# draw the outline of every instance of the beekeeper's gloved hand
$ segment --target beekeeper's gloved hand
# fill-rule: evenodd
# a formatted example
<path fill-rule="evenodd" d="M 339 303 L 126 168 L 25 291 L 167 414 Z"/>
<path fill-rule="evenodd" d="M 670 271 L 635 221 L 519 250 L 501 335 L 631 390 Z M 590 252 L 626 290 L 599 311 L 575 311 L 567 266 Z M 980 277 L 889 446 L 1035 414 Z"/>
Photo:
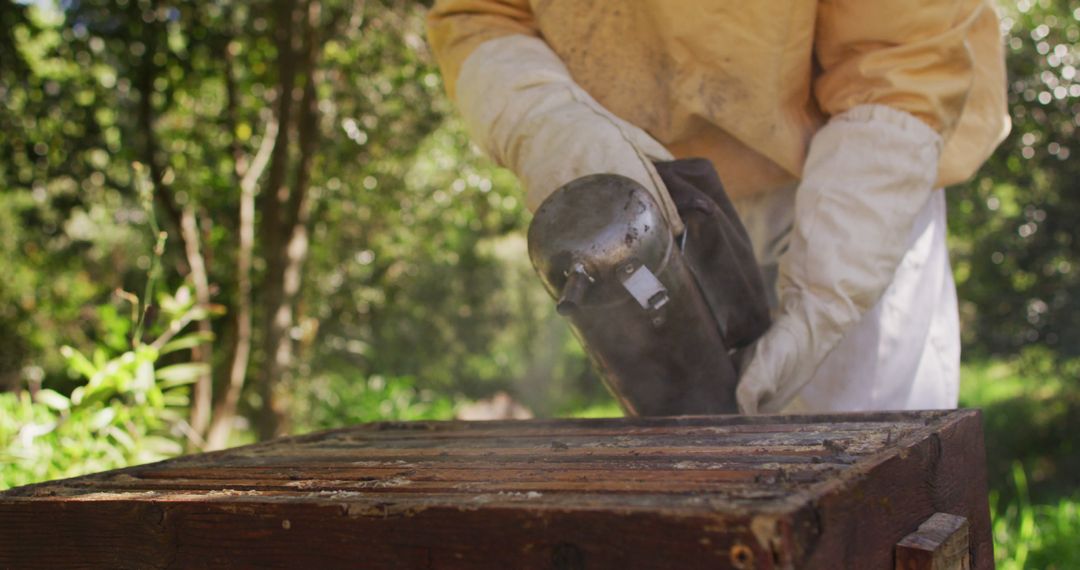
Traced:
<path fill-rule="evenodd" d="M 610 113 L 575 83 L 565 65 L 543 40 L 522 35 L 509 35 L 484 42 L 463 62 L 457 79 L 455 99 L 472 138 L 498 163 L 512 170 L 525 185 L 527 206 L 533 211 L 555 190 L 573 180 L 589 174 L 604 173 L 620 174 L 639 182 L 653 195 L 675 232 L 682 233 L 681 221 L 652 163 L 673 158 L 667 150 L 645 132 Z"/>
<path fill-rule="evenodd" d="M 882 296 L 907 250 L 909 231 L 932 193 L 943 139 L 932 128 L 910 114 L 881 105 L 862 105 L 835 116 L 813 137 L 795 203 L 795 222 L 789 248 L 780 259 L 780 314 L 770 330 L 756 343 L 752 357 L 741 375 L 736 395 L 743 413 L 775 413 L 790 403 L 841 339 Z"/>

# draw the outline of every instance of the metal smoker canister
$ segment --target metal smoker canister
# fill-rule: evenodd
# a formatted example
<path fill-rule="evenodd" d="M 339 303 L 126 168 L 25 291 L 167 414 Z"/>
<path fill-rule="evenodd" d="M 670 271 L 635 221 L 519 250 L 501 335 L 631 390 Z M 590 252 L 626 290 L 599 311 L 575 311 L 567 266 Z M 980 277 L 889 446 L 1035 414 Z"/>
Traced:
<path fill-rule="evenodd" d="M 599 368 L 604 379 L 627 413 L 642 416 L 736 413 L 734 364 L 717 325 L 666 221 L 651 195 L 635 181 L 618 175 L 602 174 L 580 178 L 558 189 L 539 206 L 527 234 L 530 259 L 552 297 L 556 299 L 559 313 L 568 318 L 576 335 Z"/>

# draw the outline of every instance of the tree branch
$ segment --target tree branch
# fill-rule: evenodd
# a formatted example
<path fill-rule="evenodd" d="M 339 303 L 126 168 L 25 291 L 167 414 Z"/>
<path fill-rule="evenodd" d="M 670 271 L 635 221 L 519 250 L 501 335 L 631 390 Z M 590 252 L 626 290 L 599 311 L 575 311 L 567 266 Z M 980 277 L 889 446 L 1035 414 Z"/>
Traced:
<path fill-rule="evenodd" d="M 181 220 L 181 231 L 184 238 L 185 251 L 190 270 L 190 276 L 195 290 L 196 306 L 208 311 L 210 304 L 210 287 L 203 256 L 200 250 L 200 240 L 198 224 L 194 211 L 190 207 L 183 210 Z M 198 345 L 191 349 L 193 360 L 207 364 L 206 371 L 198 376 L 193 389 L 193 396 L 190 414 L 190 423 L 195 432 L 201 434 L 205 433 L 209 425 L 213 393 L 213 382 L 211 370 L 212 360 L 212 345 Z M 198 328 L 201 333 L 212 334 L 212 325 L 208 317 L 198 321 Z"/>

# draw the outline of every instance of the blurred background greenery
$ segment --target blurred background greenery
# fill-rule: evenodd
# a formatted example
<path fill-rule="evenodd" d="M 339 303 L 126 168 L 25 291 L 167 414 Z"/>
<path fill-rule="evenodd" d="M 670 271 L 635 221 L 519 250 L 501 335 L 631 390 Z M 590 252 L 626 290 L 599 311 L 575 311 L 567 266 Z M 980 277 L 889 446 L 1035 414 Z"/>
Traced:
<path fill-rule="evenodd" d="M 523 234 L 527 219 L 514 178 L 479 156 L 454 118 L 423 36 L 424 3 L 322 0 L 80 0 L 0 1 L 0 436 L 0 489 L 273 436 L 378 419 L 449 418 L 470 402 L 504 391 L 538 416 L 618 414 L 528 267 Z M 961 297 L 965 352 L 962 404 L 984 408 L 998 556 L 1001 568 L 1080 568 L 1080 454 L 1074 436 L 1080 429 L 1080 170 L 1072 155 L 1080 126 L 1080 0 L 1019 0 L 1000 4 L 1010 72 L 1011 135 L 977 177 L 949 192 L 954 267 Z"/>

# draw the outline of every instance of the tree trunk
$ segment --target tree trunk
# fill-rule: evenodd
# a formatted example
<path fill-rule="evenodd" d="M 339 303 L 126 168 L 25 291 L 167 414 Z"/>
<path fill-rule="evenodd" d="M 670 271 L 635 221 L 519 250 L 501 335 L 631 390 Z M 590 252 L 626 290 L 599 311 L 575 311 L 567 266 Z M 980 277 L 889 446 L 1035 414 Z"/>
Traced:
<path fill-rule="evenodd" d="M 240 181 L 240 241 L 237 247 L 237 306 L 234 313 L 237 318 L 235 339 L 232 346 L 232 358 L 229 364 L 229 382 L 214 407 L 214 417 L 206 436 L 206 449 L 220 449 L 228 446 L 233 420 L 237 415 L 237 407 L 247 374 L 247 363 L 251 361 L 252 345 L 252 262 L 255 245 L 255 190 L 260 175 L 265 171 L 278 134 L 278 123 L 272 119 L 267 125 L 258 151 Z"/>
<path fill-rule="evenodd" d="M 240 193 L 236 270 L 237 288 L 235 303 L 235 334 L 228 371 L 228 382 L 214 407 L 213 417 L 206 438 L 206 448 L 212 450 L 221 449 L 227 446 L 236 414 L 240 396 L 246 379 L 252 344 L 251 270 L 253 257 L 255 218 L 255 199 L 258 180 L 266 169 L 275 148 L 278 134 L 278 124 L 275 116 L 267 122 L 260 146 L 253 159 L 248 163 L 235 135 L 237 104 L 237 92 L 233 57 L 231 45 L 227 45 L 225 49 L 227 105 L 227 117 L 233 137 L 232 150 L 234 162 L 234 173 Z"/>
<path fill-rule="evenodd" d="M 319 4 L 314 0 L 298 6 L 294 0 L 279 0 L 277 4 L 279 23 L 277 36 L 279 80 L 278 118 L 280 125 L 267 187 L 270 191 L 264 198 L 262 234 L 267 267 L 263 287 L 266 312 L 263 342 L 264 361 L 259 385 L 262 402 L 258 424 L 259 436 L 264 439 L 287 433 L 289 376 L 293 363 L 293 342 L 290 332 L 294 324 L 294 307 L 300 292 L 302 268 L 308 253 L 307 225 L 310 209 L 308 194 L 311 164 L 316 147 L 318 114 L 314 80 L 315 67 L 319 46 L 315 32 L 319 14 Z M 291 189 L 287 180 L 290 159 L 289 142 L 291 129 L 296 127 L 298 140 L 297 159 Z M 303 40 L 298 50 L 295 46 L 295 24 L 299 24 Z M 300 101 L 294 101 L 298 94 L 296 87 L 298 77 L 305 82 L 299 92 Z M 293 103 L 299 103 L 299 110 L 293 127 Z"/>
<path fill-rule="evenodd" d="M 228 376 L 229 380 L 224 392 L 214 408 L 213 419 L 207 437 L 207 449 L 221 449 L 227 445 L 240 396 L 246 379 L 252 344 L 251 271 L 253 255 L 255 219 L 255 195 L 257 180 L 267 165 L 277 134 L 277 123 L 272 120 L 267 125 L 260 148 L 240 183 L 241 195 L 239 223 L 239 241 L 237 255 L 237 295 L 235 312 L 236 330 Z"/>
<path fill-rule="evenodd" d="M 222 449 L 227 445 L 242 390 L 246 379 L 252 344 L 251 271 L 253 255 L 255 219 L 255 191 L 258 178 L 265 168 L 275 144 L 278 128 L 274 120 L 267 124 L 262 144 L 245 175 L 240 179 L 239 238 L 237 254 L 237 293 L 235 305 L 235 336 L 228 376 L 228 384 L 214 408 L 213 418 L 207 436 L 207 450 Z"/>

